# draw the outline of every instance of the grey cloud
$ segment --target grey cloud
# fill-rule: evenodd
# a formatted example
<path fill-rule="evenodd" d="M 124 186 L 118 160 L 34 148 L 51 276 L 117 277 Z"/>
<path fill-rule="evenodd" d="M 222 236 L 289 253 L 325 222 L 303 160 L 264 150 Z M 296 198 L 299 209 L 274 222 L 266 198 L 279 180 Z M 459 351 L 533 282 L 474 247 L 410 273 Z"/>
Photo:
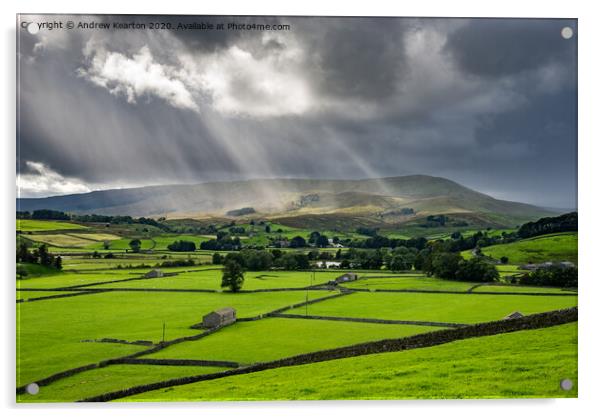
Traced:
<path fill-rule="evenodd" d="M 564 39 L 561 35 L 562 27 L 570 26 L 576 33 L 576 21 L 569 19 L 473 19 L 450 35 L 448 39 L 447 47 L 462 68 L 471 73 L 482 76 L 494 77 L 514 74 L 535 69 L 555 61 L 570 63 L 574 60 L 576 52 L 576 45 L 574 41 Z"/>
<path fill-rule="evenodd" d="M 73 32 L 67 37 L 48 39 L 46 50 L 32 51 L 42 37 L 22 34 L 19 159 L 43 163 L 58 174 L 100 187 L 154 184 L 267 177 L 355 178 L 412 174 L 440 175 L 506 198 L 546 205 L 572 207 L 576 191 L 576 63 L 572 54 L 575 42 L 560 39 L 560 50 L 552 51 L 555 41 L 548 38 L 548 30 L 561 21 L 536 22 L 535 29 L 524 28 L 521 21 L 447 19 L 293 18 L 273 18 L 291 24 L 291 32 L 273 33 L 269 39 L 260 32 L 187 32 L 183 33 L 125 32 Z M 311 92 L 311 106 L 300 115 L 289 112 L 259 116 L 221 113 L 199 90 L 191 90 L 199 112 L 180 109 L 148 91 L 132 103 L 78 76 L 77 69 L 89 65 L 81 52 L 92 36 L 109 50 L 130 57 L 146 45 L 158 63 L 179 68 L 183 52 L 202 63 L 223 56 L 232 46 L 250 53 L 255 60 L 279 60 L 296 47 L 301 52 L 293 67 L 269 67 L 273 74 L 306 83 Z M 244 72 L 232 79 L 233 96 L 250 109 L 265 104 L 283 108 L 279 100 L 260 102 L 255 78 Z M 497 52 L 508 58 L 498 68 L 489 63 L 479 65 L 476 59 L 497 61 L 491 50 L 491 39 L 503 38 L 504 33 L 512 35 L 514 44 L 502 40 Z M 555 69 L 557 64 L 563 83 L 548 82 L 557 88 L 548 90 L 539 80 L 542 66 Z M 220 17 L 186 17 L 187 21 L 225 20 Z M 524 31 L 534 31 L 522 52 Z M 538 60 L 524 56 L 535 49 Z M 21 163 L 21 173 L 34 173 Z M 245 21 L 266 21 L 245 16 Z M 170 22 L 181 19 L 170 15 Z"/>
<path fill-rule="evenodd" d="M 313 75 L 317 78 L 318 88 L 328 94 L 343 98 L 351 97 L 372 100 L 382 100 L 397 92 L 405 67 L 405 55 L 403 37 L 407 27 L 403 20 L 383 18 L 342 18 L 332 22 L 324 18 L 311 18 L 297 27 L 309 50 L 313 52 Z"/>

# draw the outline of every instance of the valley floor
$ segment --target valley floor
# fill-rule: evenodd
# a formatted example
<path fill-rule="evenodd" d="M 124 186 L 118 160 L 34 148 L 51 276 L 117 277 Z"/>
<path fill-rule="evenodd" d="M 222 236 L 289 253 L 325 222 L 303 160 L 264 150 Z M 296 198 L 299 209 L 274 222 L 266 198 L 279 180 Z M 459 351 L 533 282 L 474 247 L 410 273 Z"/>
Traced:
<path fill-rule="evenodd" d="M 18 402 L 69 402 L 83 399 L 141 401 L 324 399 L 486 398 L 577 396 L 576 387 L 566 393 L 559 388 L 560 379 L 567 378 L 577 382 L 576 323 L 456 341 L 438 346 L 388 353 L 372 354 L 270 370 L 259 370 L 256 365 L 289 357 L 365 343 L 377 343 L 385 339 L 403 340 L 445 329 L 453 332 L 474 324 L 499 320 L 516 310 L 528 315 L 577 306 L 577 296 L 574 292 L 495 286 L 495 291 L 479 286 L 424 277 L 418 273 L 360 273 L 360 280 L 334 289 L 322 285 L 341 274 L 335 271 L 268 271 L 248 273 L 243 291 L 235 294 L 220 291 L 221 270 L 211 266 L 165 269 L 176 275 L 149 279 L 142 275 L 150 269 L 74 272 L 18 281 L 17 330 Z M 192 328 L 207 312 L 227 306 L 237 309 L 238 322 L 213 332 Z M 37 395 L 29 395 L 24 388 L 35 381 L 41 388 Z M 160 388 L 168 381 L 179 381 L 169 388 Z M 236 375 L 249 367 L 254 373 Z"/>

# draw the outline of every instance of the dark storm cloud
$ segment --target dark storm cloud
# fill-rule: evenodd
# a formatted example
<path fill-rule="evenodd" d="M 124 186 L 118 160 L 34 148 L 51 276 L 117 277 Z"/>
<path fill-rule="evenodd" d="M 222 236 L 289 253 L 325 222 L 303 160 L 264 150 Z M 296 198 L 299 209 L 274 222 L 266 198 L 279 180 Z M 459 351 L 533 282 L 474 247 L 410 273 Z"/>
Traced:
<path fill-rule="evenodd" d="M 576 42 L 568 42 L 559 35 L 563 28 L 569 26 L 576 30 L 574 20 L 562 19 L 543 20 L 535 19 L 475 19 L 449 36 L 447 46 L 462 68 L 473 74 L 494 77 L 514 74 L 535 69 L 553 62 L 574 62 L 576 49 Z"/>
<path fill-rule="evenodd" d="M 41 195 L 110 187 L 266 177 L 355 178 L 412 174 L 416 173 L 445 176 L 497 196 L 549 206 L 573 207 L 576 189 L 576 82 L 575 39 L 568 41 L 559 36 L 561 26 L 574 26 L 574 21 L 428 19 L 193 17 L 168 16 L 160 20 L 175 23 L 227 22 L 289 23 L 291 31 L 86 31 L 43 33 L 36 35 L 20 32 L 21 41 L 19 154 L 24 193 Z M 149 22 L 157 17 L 90 17 L 86 20 Z M 53 180 L 43 187 L 35 187 L 42 174 Z"/>
<path fill-rule="evenodd" d="M 403 20 L 383 18 L 376 19 L 364 18 L 343 18 L 332 22 L 325 18 L 310 20 L 300 26 L 304 32 L 303 37 L 309 49 L 315 52 L 313 67 L 321 91 L 343 98 L 354 97 L 372 100 L 385 98 L 396 93 L 405 70 L 405 49 L 403 43 L 403 36 L 408 27 Z"/>

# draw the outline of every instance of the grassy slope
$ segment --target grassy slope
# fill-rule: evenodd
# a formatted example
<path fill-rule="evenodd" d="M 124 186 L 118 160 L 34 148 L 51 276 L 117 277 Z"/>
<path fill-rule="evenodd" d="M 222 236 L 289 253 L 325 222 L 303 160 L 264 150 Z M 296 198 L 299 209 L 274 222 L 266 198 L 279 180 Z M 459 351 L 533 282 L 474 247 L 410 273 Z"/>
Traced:
<path fill-rule="evenodd" d="M 577 263 L 578 251 L 578 234 L 573 232 L 567 232 L 540 236 L 507 244 L 493 245 L 482 249 L 483 254 L 499 260 L 503 256 L 508 257 L 511 264 L 522 264 L 532 262 L 538 263 L 548 261 L 569 261 Z M 470 255 L 470 250 L 463 253 L 465 257 Z"/>
<path fill-rule="evenodd" d="M 148 357 L 154 358 L 203 359 L 234 361 L 247 364 L 272 360 L 304 353 L 375 340 L 404 337 L 409 335 L 437 330 L 435 327 L 394 325 L 313 320 L 271 318 L 253 322 L 240 322 L 198 341 L 172 346 Z"/>
<path fill-rule="evenodd" d="M 41 231 L 64 230 L 86 229 L 87 227 L 77 224 L 67 222 L 59 221 L 33 220 L 25 219 L 16 219 L 16 229 L 24 232 Z"/>
<path fill-rule="evenodd" d="M 126 398 L 125 401 L 196 401 L 243 400 L 412 399 L 457 398 L 577 397 L 577 323 L 555 327 L 465 340 L 428 348 L 336 360 L 314 364 L 283 368 L 153 391 Z M 568 377 L 576 384 L 570 392 L 559 390 L 559 381 Z"/>
<path fill-rule="evenodd" d="M 87 248 L 96 245 L 102 245 L 102 243 L 96 243 L 89 239 L 77 237 L 77 234 L 41 234 L 37 235 L 32 235 L 26 236 L 31 240 L 40 243 L 44 243 L 51 247 L 68 248 Z"/>
<path fill-rule="evenodd" d="M 412 293 L 356 293 L 351 295 L 310 305 L 307 314 L 344 317 L 359 317 L 406 320 L 467 323 L 473 323 L 500 319 L 512 312 L 518 310 L 524 314 L 528 314 L 570 307 L 577 305 L 577 297 L 558 297 L 511 295 L 437 294 Z M 299 308 L 286 312 L 294 314 L 305 314 L 305 308 Z"/>

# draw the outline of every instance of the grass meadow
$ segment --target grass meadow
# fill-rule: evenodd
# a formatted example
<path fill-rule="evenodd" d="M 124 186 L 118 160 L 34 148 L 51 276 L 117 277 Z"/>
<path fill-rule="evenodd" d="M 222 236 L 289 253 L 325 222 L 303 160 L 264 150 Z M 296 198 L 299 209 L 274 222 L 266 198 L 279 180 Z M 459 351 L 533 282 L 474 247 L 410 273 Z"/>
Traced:
<path fill-rule="evenodd" d="M 243 366 L 331 348 L 434 331 L 441 327 L 416 324 L 372 323 L 304 318 L 305 314 L 336 317 L 469 324 L 498 320 L 517 310 L 525 315 L 577 306 L 577 294 L 562 289 L 502 284 L 494 285 L 442 280 L 416 271 L 356 270 L 361 279 L 336 288 L 304 290 L 308 286 L 324 284 L 343 274 L 341 270 L 300 271 L 271 270 L 246 272 L 242 293 L 231 293 L 221 288 L 222 266 L 211 264 L 214 251 L 172 252 L 166 247 L 176 240 L 203 241 L 214 237 L 191 229 L 187 234 L 166 234 L 159 229 L 138 224 L 84 226 L 70 222 L 25 220 L 17 222 L 17 241 L 36 246 L 47 243 L 52 254 L 62 255 L 63 271 L 35 264 L 20 264 L 29 274 L 16 282 L 17 356 L 17 387 L 27 384 L 70 369 L 142 352 L 165 341 L 200 335 L 204 330 L 197 327 L 206 313 L 228 306 L 236 309 L 239 321 L 202 338 L 177 343 L 139 358 L 233 361 Z M 576 388 L 568 393 L 558 389 L 560 378 L 577 380 L 576 323 L 547 328 L 465 340 L 428 348 L 335 360 L 228 377 L 125 397 L 124 401 L 193 401 L 307 399 L 490 398 L 576 396 Z M 41 387 L 39 395 L 18 394 L 17 402 L 69 402 L 117 390 L 187 376 L 219 372 L 226 368 L 209 366 L 120 364 L 100 367 L 57 380 Z M 576 259 L 577 234 L 564 233 L 483 248 L 484 253 L 494 258 L 509 256 L 510 265 L 495 265 L 503 278 L 519 273 L 518 264 L 529 261 Z M 310 230 L 273 221 L 263 225 L 244 224 L 246 244 L 266 244 L 270 237 L 309 236 Z M 192 259 L 196 265 L 180 267 L 159 267 L 162 262 Z M 265 317 L 266 313 L 282 308 L 299 318 Z M 128 242 L 135 236 L 142 240 L 142 252 L 132 253 Z M 171 276 L 149 279 L 143 275 L 156 267 Z M 340 296 L 293 309 L 295 304 L 344 293 Z M 329 236 L 361 238 L 357 233 L 324 232 Z M 389 236 L 404 237 L 403 231 L 389 230 Z M 72 296 L 42 300 L 36 298 L 60 295 Z M 123 343 L 145 341 L 147 345 Z M 339 249 L 332 247 L 323 251 L 335 252 Z M 541 295 L 520 294 L 530 292 L 545 293 Z"/>
<path fill-rule="evenodd" d="M 464 340 L 433 347 L 390 353 L 376 354 L 271 370 L 157 390 L 125 398 L 123 401 L 179 401 L 318 400 L 397 399 L 508 398 L 577 397 L 577 324 L 573 323 L 547 328 Z M 560 390 L 560 380 L 568 377 L 576 384 L 571 391 Z"/>
<path fill-rule="evenodd" d="M 577 296 L 556 297 L 517 295 L 438 294 L 424 293 L 358 293 L 314 304 L 308 306 L 308 314 L 341 317 L 360 317 L 382 319 L 462 323 L 466 324 L 498 320 L 515 311 L 519 311 L 525 314 L 529 314 L 577 306 Z M 287 313 L 305 315 L 305 308 L 296 308 Z"/>
<path fill-rule="evenodd" d="M 228 327 L 217 333 L 196 341 L 172 346 L 159 352 L 148 356 L 150 358 L 177 359 L 204 359 L 233 361 L 245 364 L 268 361 L 304 353 L 382 339 L 397 338 L 434 330 L 438 328 L 423 326 L 397 325 L 298 319 L 278 318 L 270 318 L 262 320 L 249 322 L 240 322 Z"/>

